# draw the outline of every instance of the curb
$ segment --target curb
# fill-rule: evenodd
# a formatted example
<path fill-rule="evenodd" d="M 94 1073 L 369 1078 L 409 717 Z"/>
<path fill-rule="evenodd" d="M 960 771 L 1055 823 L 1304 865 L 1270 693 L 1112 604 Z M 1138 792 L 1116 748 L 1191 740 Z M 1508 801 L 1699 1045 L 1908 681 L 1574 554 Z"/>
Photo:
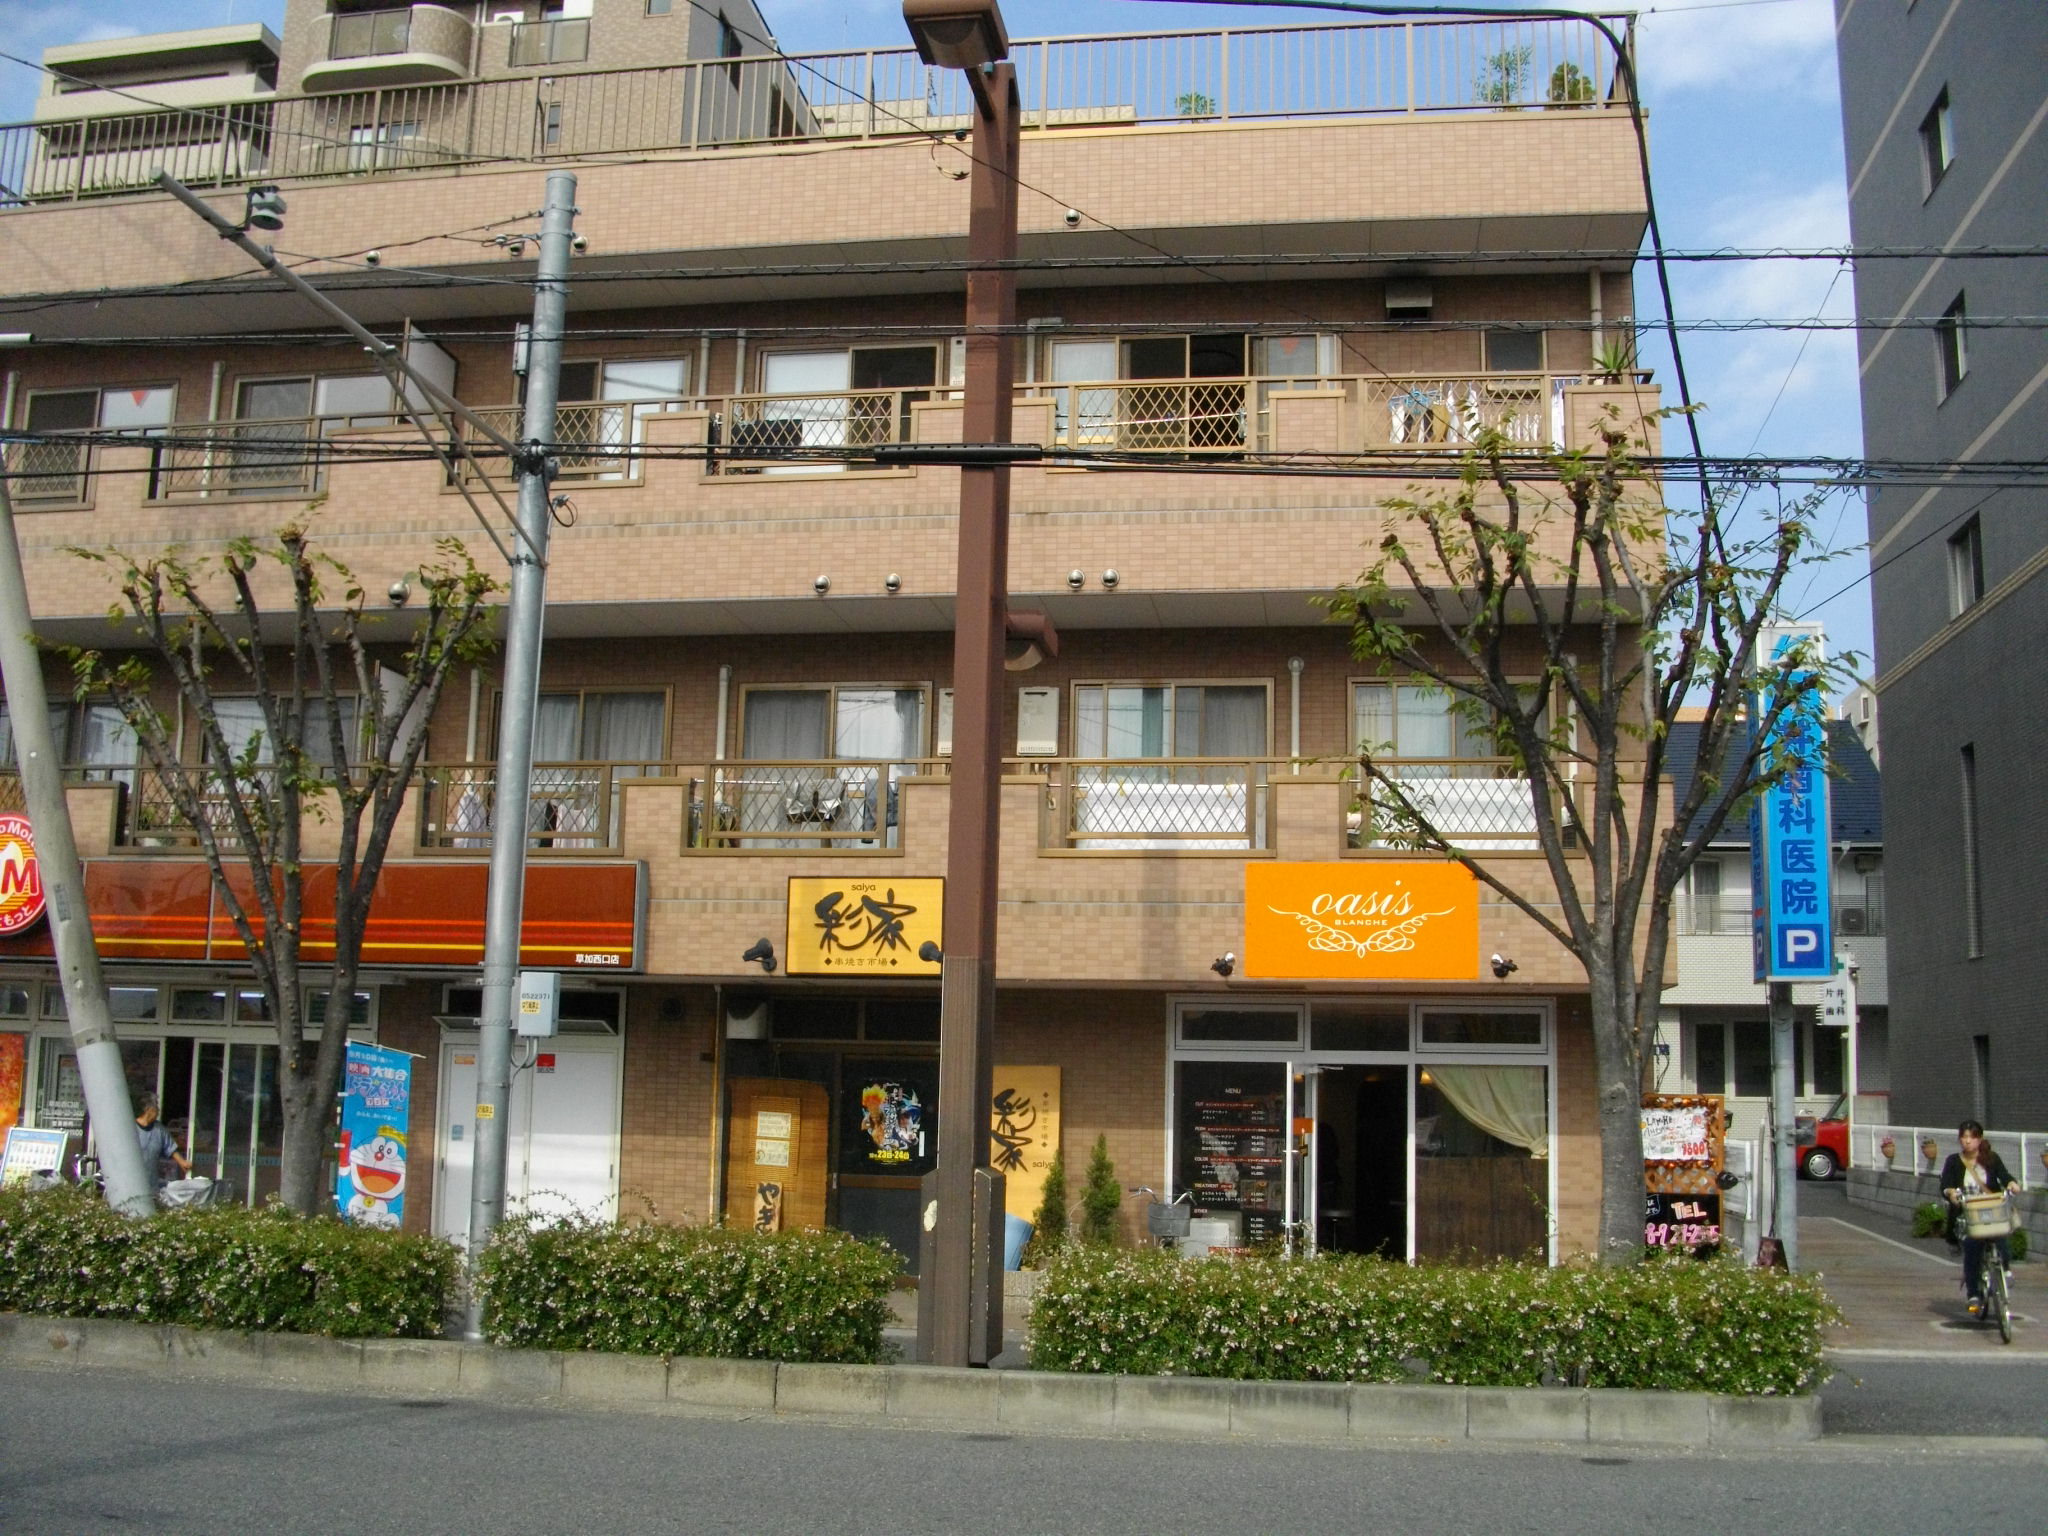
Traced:
<path fill-rule="evenodd" d="M 435 1340 L 339 1340 L 292 1334 L 246 1334 L 104 1320 L 0 1314 L 0 1364 L 163 1371 L 185 1377 L 323 1389 L 571 1403 L 585 1407 L 680 1407 L 854 1422 L 1067 1433 L 1340 1442 L 1409 1439 L 1757 1447 L 1820 1439 L 1819 1397 L 1752 1398 L 1658 1391 L 1239 1381 L 960 1369 L 910 1365 L 860 1366 L 541 1352 Z"/>

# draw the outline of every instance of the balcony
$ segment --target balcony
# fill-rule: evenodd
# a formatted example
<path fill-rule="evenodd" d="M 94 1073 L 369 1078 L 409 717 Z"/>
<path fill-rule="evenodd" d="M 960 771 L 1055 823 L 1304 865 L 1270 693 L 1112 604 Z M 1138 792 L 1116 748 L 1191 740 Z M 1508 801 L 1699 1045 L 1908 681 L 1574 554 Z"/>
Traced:
<path fill-rule="evenodd" d="M 1525 852 L 1538 850 L 1534 785 L 1524 770 L 1502 757 L 1389 761 L 1377 764 L 1394 779 L 1394 790 L 1377 782 L 1363 784 L 1346 810 L 1345 845 L 1353 851 L 1404 851 L 1421 846 L 1416 830 L 1419 815 L 1454 847 L 1473 852 Z"/>
<path fill-rule="evenodd" d="M 330 17 L 326 57 L 307 65 L 299 83 L 306 92 L 341 92 L 433 84 L 464 79 L 469 75 L 473 48 L 473 23 L 466 13 L 443 5 L 422 4 L 381 9 L 340 11 Z"/>
<path fill-rule="evenodd" d="M 829 139 L 875 139 L 948 132 L 970 122 L 973 102 L 959 71 L 928 71 L 910 48 L 709 60 L 639 70 L 576 70 L 550 80 L 546 113 L 535 113 L 534 79 L 469 80 L 470 22 L 447 6 L 418 5 L 337 16 L 327 55 L 300 82 L 308 93 L 240 105 L 244 151 L 223 155 L 208 148 L 223 126 L 220 112 L 164 114 L 162 152 L 148 163 L 97 147 L 130 133 L 104 118 L 81 118 L 60 141 L 53 125 L 0 125 L 0 196 L 17 205 L 148 190 L 159 166 L 189 183 L 225 185 L 257 177 L 282 181 L 348 173 L 352 134 L 412 124 L 416 158 L 375 170 L 492 165 L 508 161 Z M 1481 113 L 1597 113 L 1617 106 L 1611 51 L 1593 28 L 1571 20 L 1399 21 L 1028 40 L 1013 42 L 1026 134 L 1093 126 L 1248 124 Z M 586 19 L 512 25 L 506 60 L 522 69 L 582 62 L 589 51 Z"/>

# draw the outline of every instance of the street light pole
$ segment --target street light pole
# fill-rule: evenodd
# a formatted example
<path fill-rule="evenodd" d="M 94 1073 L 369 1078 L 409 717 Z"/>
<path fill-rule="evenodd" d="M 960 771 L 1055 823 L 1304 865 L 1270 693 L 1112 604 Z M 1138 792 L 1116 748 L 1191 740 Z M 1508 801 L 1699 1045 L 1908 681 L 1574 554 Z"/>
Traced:
<path fill-rule="evenodd" d="M 991 1230 L 1001 1230 L 1000 1197 L 988 1186 L 988 1107 L 992 1094 L 1004 662 L 1008 627 L 1007 577 L 1010 465 L 999 456 L 996 462 L 962 463 L 958 541 L 949 845 L 942 949 L 938 1158 L 923 1191 L 924 1269 L 919 1279 L 919 1354 L 930 1363 L 953 1366 L 984 1364 L 1001 1343 L 1001 1272 Z M 996 0 L 905 0 L 904 18 L 927 64 L 965 68 L 976 104 L 970 184 L 963 441 L 968 444 L 1003 444 L 1011 438 L 1017 239 L 1018 92 Z M 976 1223 L 977 1176 L 982 1183 L 983 1223 Z"/>
<path fill-rule="evenodd" d="M 513 1020 L 519 965 L 533 745 L 545 607 L 546 558 L 552 515 L 547 445 L 554 441 L 577 177 L 568 171 L 549 173 L 540 235 L 521 438 L 512 461 L 518 479 L 517 518 L 521 536 L 512 553 L 500 727 L 492 810 L 474 1130 L 469 1247 L 473 1263 L 504 1216 Z M 481 1296 L 473 1284 L 465 1331 L 471 1339 L 481 1338 Z"/>

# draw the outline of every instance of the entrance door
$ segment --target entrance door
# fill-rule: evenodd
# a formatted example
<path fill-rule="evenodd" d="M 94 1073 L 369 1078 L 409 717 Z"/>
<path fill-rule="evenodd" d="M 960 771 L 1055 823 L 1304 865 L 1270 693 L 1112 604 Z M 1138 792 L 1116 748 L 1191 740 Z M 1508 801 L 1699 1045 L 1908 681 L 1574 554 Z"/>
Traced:
<path fill-rule="evenodd" d="M 619 1050 L 616 1040 L 557 1040 L 541 1041 L 533 1067 L 515 1071 L 508 1106 L 506 1193 L 508 1208 L 545 1215 L 577 1213 L 608 1220 L 616 1214 L 619 1111 Z M 477 1086 L 477 1042 L 473 1039 L 444 1041 L 441 1063 L 434 1232 L 459 1243 L 467 1241 L 472 1191 L 474 1116 Z"/>
<path fill-rule="evenodd" d="M 1397 1065 L 1325 1065 L 1309 1077 L 1313 1095 L 1309 1112 L 1314 1118 L 1312 1173 L 1314 1224 L 1318 1248 L 1339 1253 L 1372 1254 L 1396 1260 L 1405 1257 L 1407 1245 L 1407 1112 L 1406 1069 Z"/>
<path fill-rule="evenodd" d="M 829 1104 L 826 1089 L 819 1084 L 791 1079 L 735 1078 L 728 1082 L 726 1217 L 728 1225 L 742 1230 L 821 1229 L 825 1226 L 829 1148 Z"/>

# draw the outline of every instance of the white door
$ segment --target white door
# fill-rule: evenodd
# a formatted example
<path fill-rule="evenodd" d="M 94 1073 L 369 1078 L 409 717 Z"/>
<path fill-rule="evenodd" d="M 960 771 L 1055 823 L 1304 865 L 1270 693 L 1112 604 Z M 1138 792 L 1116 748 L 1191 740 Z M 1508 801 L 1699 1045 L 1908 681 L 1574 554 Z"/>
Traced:
<path fill-rule="evenodd" d="M 851 381 L 851 353 L 840 351 L 766 353 L 762 359 L 762 393 L 787 397 L 820 392 L 809 398 L 784 398 L 765 403 L 762 411 L 763 419 L 795 421 L 798 440 L 805 448 L 838 448 L 846 445 Z M 844 467 L 836 462 L 816 462 L 768 468 L 765 473 L 818 472 Z"/>
<path fill-rule="evenodd" d="M 1056 431 L 1061 442 L 1075 446 L 1109 441 L 1113 436 L 1117 405 L 1115 389 L 1077 389 L 1066 387 L 1055 391 Z M 1118 379 L 1119 359 L 1118 343 L 1114 340 L 1056 341 L 1050 347 L 1048 377 L 1053 384 L 1067 386 Z"/>
<path fill-rule="evenodd" d="M 557 1215 L 573 1209 L 606 1219 L 616 1215 L 620 1061 L 619 1042 L 608 1039 L 542 1041 L 533 1067 L 515 1071 L 508 1104 L 506 1195 L 509 1214 L 531 1209 Z M 445 1041 L 442 1049 L 434 1233 L 457 1243 L 466 1243 L 470 1221 L 477 1079 L 477 1042 L 473 1039 Z"/>

